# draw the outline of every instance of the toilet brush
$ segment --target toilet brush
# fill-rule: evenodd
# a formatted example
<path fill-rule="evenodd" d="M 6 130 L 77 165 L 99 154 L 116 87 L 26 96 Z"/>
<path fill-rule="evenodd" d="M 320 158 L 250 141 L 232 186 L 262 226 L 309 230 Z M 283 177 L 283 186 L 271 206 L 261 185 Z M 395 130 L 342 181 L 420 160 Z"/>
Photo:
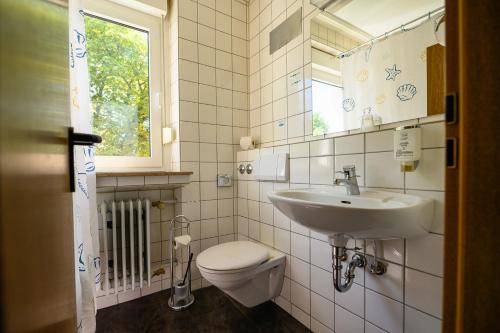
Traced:
<path fill-rule="evenodd" d="M 184 276 L 182 283 L 183 286 L 185 283 L 186 278 L 189 271 L 193 256 L 193 253 L 190 253 L 190 257 L 189 258 L 188 263 Z"/>

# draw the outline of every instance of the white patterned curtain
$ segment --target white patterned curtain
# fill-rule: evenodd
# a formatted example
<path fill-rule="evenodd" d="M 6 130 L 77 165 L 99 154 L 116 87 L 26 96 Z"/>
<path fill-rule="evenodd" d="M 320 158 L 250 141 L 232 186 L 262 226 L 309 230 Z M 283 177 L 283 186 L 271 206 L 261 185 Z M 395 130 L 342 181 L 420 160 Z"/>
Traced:
<path fill-rule="evenodd" d="M 390 36 L 386 39 L 363 48 L 355 53 L 341 59 L 341 65 L 344 93 L 343 106 L 345 129 L 356 129 L 361 127 L 361 120 L 364 115 L 370 114 L 384 123 L 389 123 L 427 116 L 427 81 L 426 48 L 439 42 L 434 31 L 435 25 L 434 20 L 429 20 L 420 26 L 412 30 Z"/>
<path fill-rule="evenodd" d="M 95 303 L 95 293 L 100 284 L 100 266 L 96 198 L 96 182 L 93 147 L 75 146 L 75 170 L 76 190 L 73 197 L 74 225 L 76 297 L 77 303 L 77 332 L 95 332 L 95 319 L 96 308 Z M 91 133 L 91 113 L 89 89 L 89 77 L 87 64 L 86 41 L 83 6 L 82 0 L 69 0 L 70 71 L 71 109 L 71 122 L 76 132 Z"/>

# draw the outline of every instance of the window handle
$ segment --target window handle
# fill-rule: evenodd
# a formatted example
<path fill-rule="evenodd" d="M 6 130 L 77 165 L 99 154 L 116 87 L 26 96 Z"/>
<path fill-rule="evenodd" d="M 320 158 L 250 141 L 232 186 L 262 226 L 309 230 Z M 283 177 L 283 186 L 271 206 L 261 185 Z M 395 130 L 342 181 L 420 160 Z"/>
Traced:
<path fill-rule="evenodd" d="M 74 146 L 80 145 L 85 146 L 92 146 L 96 143 L 102 143 L 102 137 L 98 135 L 74 132 L 74 128 L 69 126 L 68 131 L 68 149 L 69 171 L 70 192 L 75 192 L 75 173 L 74 164 L 75 160 L 74 155 Z"/>

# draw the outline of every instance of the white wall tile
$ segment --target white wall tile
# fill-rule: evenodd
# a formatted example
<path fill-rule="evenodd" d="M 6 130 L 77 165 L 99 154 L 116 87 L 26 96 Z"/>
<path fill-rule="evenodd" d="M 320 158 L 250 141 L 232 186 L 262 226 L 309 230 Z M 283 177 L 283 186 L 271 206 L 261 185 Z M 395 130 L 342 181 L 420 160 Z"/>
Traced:
<path fill-rule="evenodd" d="M 308 328 L 310 327 L 310 317 L 307 313 L 303 311 L 299 308 L 293 305 L 292 306 L 291 313 L 293 317 L 303 324 L 305 326 Z"/>
<path fill-rule="evenodd" d="M 366 152 L 393 151 L 394 147 L 394 130 L 384 130 L 386 131 L 372 132 L 366 134 Z"/>
<path fill-rule="evenodd" d="M 309 157 L 309 144 L 310 143 L 306 142 L 305 143 L 301 143 L 290 145 L 290 158 Z"/>
<path fill-rule="evenodd" d="M 422 125 L 422 148 L 428 148 L 445 147 L 445 124 L 446 123 L 442 122 L 427 124 Z"/>
<path fill-rule="evenodd" d="M 438 149 L 423 149 L 421 159 L 417 168 L 414 172 L 406 172 L 406 187 L 410 189 L 429 190 L 433 190 L 444 191 L 445 175 L 445 151 L 443 147 Z"/>
<path fill-rule="evenodd" d="M 290 233 L 289 231 L 277 228 L 274 228 L 274 244 L 275 248 L 285 253 L 289 254 L 290 252 Z"/>
<path fill-rule="evenodd" d="M 403 298 L 404 272 L 403 266 L 391 263 L 380 261 L 386 265 L 387 271 L 383 275 L 367 274 L 365 276 L 365 283 L 366 287 L 386 296 L 398 301 L 403 302 Z"/>
<path fill-rule="evenodd" d="M 182 18 L 179 18 L 178 25 L 179 23 L 179 37 L 187 39 L 196 42 L 197 40 L 197 26 L 196 22 Z"/>
<path fill-rule="evenodd" d="M 374 252 L 374 245 L 376 246 L 378 259 L 383 259 L 399 264 L 403 265 L 404 261 L 404 240 L 400 239 L 391 239 L 393 240 L 376 241 L 375 244 L 371 241 L 366 241 L 366 254 L 373 256 Z"/>
<path fill-rule="evenodd" d="M 311 239 L 311 263 L 319 267 L 331 272 L 332 271 L 331 260 L 331 246 L 327 243 L 315 239 Z"/>
<path fill-rule="evenodd" d="M 435 316 L 441 319 L 442 308 L 441 310 L 442 300 L 442 278 L 437 277 L 411 269 L 407 268 L 405 276 L 405 304 L 409 305 L 420 310 Z"/>
<path fill-rule="evenodd" d="M 384 333 L 387 332 L 370 323 L 366 321 L 365 322 L 365 333 Z"/>
<path fill-rule="evenodd" d="M 297 183 L 308 183 L 309 181 L 309 159 L 307 158 L 300 158 L 296 159 L 290 159 L 290 182 Z"/>
<path fill-rule="evenodd" d="M 273 205 L 268 203 L 262 203 L 261 201 L 260 206 L 260 221 L 264 223 L 269 225 L 273 225 Z"/>
<path fill-rule="evenodd" d="M 196 2 L 192 1 L 180 1 L 179 3 L 178 12 L 180 17 L 183 17 L 193 21 L 197 21 L 197 6 Z"/>
<path fill-rule="evenodd" d="M 287 98 L 288 112 L 288 116 L 291 116 L 303 113 L 304 111 L 304 95 L 303 91 L 299 91 L 288 96 Z"/>
<path fill-rule="evenodd" d="M 273 227 L 269 225 L 262 223 L 260 225 L 260 241 L 265 244 L 272 247 L 274 246 L 273 241 L 274 243 L 273 231 Z"/>
<path fill-rule="evenodd" d="M 216 10 L 228 15 L 231 15 L 231 0 L 216 0 Z"/>
<path fill-rule="evenodd" d="M 296 257 L 307 262 L 309 262 L 310 258 L 310 242 L 309 237 L 293 233 L 292 232 L 291 237 L 291 254 Z"/>
<path fill-rule="evenodd" d="M 364 153 L 364 136 L 362 133 L 357 135 L 347 136 L 343 137 L 339 137 L 334 139 L 335 147 L 335 155 L 345 154 Z"/>
<path fill-rule="evenodd" d="M 216 63 L 215 58 L 215 50 L 213 47 L 205 46 L 200 44 L 198 45 L 199 57 L 199 63 L 202 64 L 210 66 L 215 66 Z M 214 38 L 213 36 L 213 40 L 215 44 L 215 37 Z M 199 32 L 200 39 L 202 38 L 200 35 L 200 29 Z M 211 39 L 212 37 L 210 35 L 209 39 Z M 207 37 L 205 35 L 205 41 Z"/>
<path fill-rule="evenodd" d="M 259 241 L 260 239 L 260 223 L 256 221 L 252 220 L 249 220 L 249 237 L 255 240 Z"/>
<path fill-rule="evenodd" d="M 324 325 L 331 329 L 334 329 L 334 311 L 335 313 L 334 303 L 327 299 L 315 293 L 311 293 L 311 315 Z"/>
<path fill-rule="evenodd" d="M 401 188 L 404 186 L 404 175 L 400 170 L 400 163 L 394 160 L 392 152 L 382 152 L 378 153 L 367 153 L 365 156 L 366 165 L 365 166 L 365 185 L 369 187 Z"/>
<path fill-rule="evenodd" d="M 334 290 L 332 286 L 333 282 L 333 278 L 332 273 L 324 270 L 313 265 L 311 265 L 311 290 L 318 294 L 319 294 L 331 301 L 335 300 L 334 299 Z"/>
<path fill-rule="evenodd" d="M 310 314 L 310 290 L 305 287 L 293 281 L 291 281 L 291 299 L 292 303 L 306 313 Z"/>
<path fill-rule="evenodd" d="M 288 73 L 299 68 L 303 66 L 303 49 L 302 45 L 300 45 L 295 48 L 287 53 L 287 69 Z"/>
<path fill-rule="evenodd" d="M 363 319 L 357 316 L 337 305 L 335 305 L 335 333 L 356 333 L 363 332 L 364 328 L 364 323 Z"/>
<path fill-rule="evenodd" d="M 381 295 L 366 288 L 366 320 L 367 320 L 389 332 L 394 333 L 403 332 L 403 304 Z"/>
<path fill-rule="evenodd" d="M 414 309 L 410 307 L 406 306 L 405 309 L 405 333 L 419 333 L 423 332 L 430 333 L 441 333 L 441 322 L 440 320 Z"/>
<path fill-rule="evenodd" d="M 202 25 L 198 25 L 198 37 L 199 43 L 210 47 L 215 48 L 216 45 L 215 40 L 215 29 L 207 26 Z M 204 63 L 204 59 L 201 52 L 200 53 L 200 63 Z"/>
<path fill-rule="evenodd" d="M 333 156 L 324 156 L 320 157 L 310 157 L 310 179 L 309 184 L 332 184 L 334 177 L 334 160 Z"/>
<path fill-rule="evenodd" d="M 334 331 L 330 329 L 326 326 L 321 323 L 312 317 L 311 318 L 311 330 L 316 333 L 334 333 Z"/>
<path fill-rule="evenodd" d="M 215 12 L 212 8 L 199 4 L 198 5 L 198 23 L 214 28 L 215 28 Z"/>
<path fill-rule="evenodd" d="M 319 140 L 310 142 L 310 155 L 313 156 L 320 156 L 333 155 L 334 153 L 333 139 L 326 139 L 324 140 Z"/>
<path fill-rule="evenodd" d="M 218 228 L 217 219 L 208 219 L 210 220 L 205 220 L 201 222 L 201 237 L 204 238 L 209 238 L 214 237 L 218 235 Z"/>
<path fill-rule="evenodd" d="M 364 317 L 364 288 L 358 284 L 354 283 L 351 288 L 351 289 L 346 292 L 342 293 L 335 291 L 335 302 L 351 312 L 361 317 Z M 363 274 L 358 269 L 354 274 Z"/>
<path fill-rule="evenodd" d="M 406 240 L 406 266 L 439 276 L 443 276 L 444 246 L 444 238 L 442 235 L 431 234 L 421 237 L 409 239 Z"/>
<path fill-rule="evenodd" d="M 288 118 L 288 138 L 295 138 L 304 136 L 304 114 L 301 114 L 289 117 Z"/>

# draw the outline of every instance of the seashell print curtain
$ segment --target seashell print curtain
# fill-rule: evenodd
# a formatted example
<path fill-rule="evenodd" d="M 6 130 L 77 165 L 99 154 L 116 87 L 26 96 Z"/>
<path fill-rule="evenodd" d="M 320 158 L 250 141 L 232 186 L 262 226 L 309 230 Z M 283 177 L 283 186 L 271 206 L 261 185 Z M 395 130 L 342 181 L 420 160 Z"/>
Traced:
<path fill-rule="evenodd" d="M 341 67 L 343 83 L 343 106 L 345 129 L 356 129 L 361 127 L 361 120 L 364 115 L 372 114 L 375 120 L 384 123 L 389 123 L 418 118 L 427 116 L 427 83 L 426 49 L 438 42 L 434 30 L 434 20 L 430 20 L 413 29 L 405 32 L 392 35 L 386 39 L 364 47 L 353 54 L 341 58 Z"/>
<path fill-rule="evenodd" d="M 96 308 L 95 303 L 95 293 L 100 284 L 100 266 L 96 198 L 96 180 L 94 160 L 94 147 L 75 146 L 75 172 L 76 188 L 73 198 L 74 224 L 76 297 L 77 303 L 77 332 L 94 332 L 96 328 L 95 319 Z M 82 0 L 69 0 L 69 41 L 70 52 L 69 56 L 70 72 L 70 98 L 71 122 L 76 132 L 92 133 L 89 87 L 83 5 Z"/>

